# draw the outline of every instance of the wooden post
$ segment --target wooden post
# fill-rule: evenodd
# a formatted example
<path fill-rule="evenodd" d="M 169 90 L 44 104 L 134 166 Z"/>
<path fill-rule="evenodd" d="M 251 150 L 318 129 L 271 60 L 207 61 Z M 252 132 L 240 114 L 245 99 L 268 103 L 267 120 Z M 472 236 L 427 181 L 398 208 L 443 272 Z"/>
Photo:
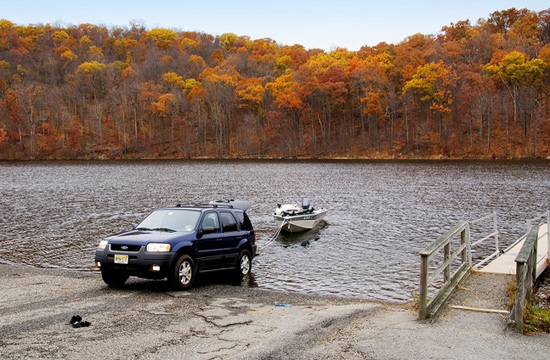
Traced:
<path fill-rule="evenodd" d="M 467 249 L 465 246 L 461 252 L 461 262 L 463 263 L 469 260 L 468 259 Z M 461 235 L 460 243 L 462 247 L 465 245 L 467 240 L 465 231 L 463 231 L 462 230 Z"/>
<path fill-rule="evenodd" d="M 550 227 L 550 210 L 546 212 L 547 218 L 546 227 L 547 245 L 547 260 L 550 260 L 550 231 L 549 233 Z"/>
<path fill-rule="evenodd" d="M 514 306 L 515 326 L 516 332 L 523 333 L 524 320 L 523 313 L 529 302 L 533 283 L 536 279 L 536 271 L 537 249 L 539 226 L 537 225 L 531 227 L 529 232 L 523 245 L 515 260 L 516 264 L 516 297 Z"/>
<path fill-rule="evenodd" d="M 468 263 L 469 267 L 472 267 L 473 261 L 472 262 L 471 241 L 470 236 L 469 225 L 462 230 L 461 235 L 461 245 L 463 249 L 461 253 L 461 262 L 464 263 Z"/>
<path fill-rule="evenodd" d="M 447 283 L 451 278 L 451 264 L 450 260 L 451 256 L 451 245 L 450 240 L 444 247 L 444 261 L 447 262 L 447 266 L 445 267 L 444 274 L 444 282 Z"/>
<path fill-rule="evenodd" d="M 495 211 L 493 214 L 493 230 L 495 242 L 495 250 L 498 255 L 500 253 L 499 248 L 498 230 L 497 225 L 497 215 Z"/>
<path fill-rule="evenodd" d="M 419 306 L 419 320 L 425 320 L 427 315 L 426 311 L 427 303 L 427 291 L 428 269 L 428 259 L 429 255 L 424 255 L 424 253 L 421 257 L 421 264 L 420 283 Z"/>
<path fill-rule="evenodd" d="M 550 231 L 549 233 L 550 227 L 550 210 L 545 214 L 547 215 L 546 232 L 547 240 L 548 244 L 547 249 L 547 259 L 549 259 L 550 261 Z"/>
<path fill-rule="evenodd" d="M 537 277 L 537 268 L 538 246 L 538 234 L 540 227 L 541 226 L 536 226 L 536 231 L 535 240 L 533 245 L 532 254 L 529 260 L 530 260 L 531 274 L 531 280 L 529 286 L 530 290 L 534 283 L 535 284 Z"/>
<path fill-rule="evenodd" d="M 523 333 L 523 313 L 525 305 L 525 281 L 526 267 L 524 263 L 517 262 L 516 267 L 516 295 L 514 307 L 515 317 L 515 328 L 518 333 Z"/>

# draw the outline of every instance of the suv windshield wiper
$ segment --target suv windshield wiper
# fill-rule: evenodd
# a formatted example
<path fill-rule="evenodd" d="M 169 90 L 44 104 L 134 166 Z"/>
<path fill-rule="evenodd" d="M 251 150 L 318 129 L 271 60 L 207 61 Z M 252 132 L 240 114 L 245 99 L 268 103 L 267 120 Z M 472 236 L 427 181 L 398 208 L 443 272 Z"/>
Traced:
<path fill-rule="evenodd" d="M 160 228 L 153 228 L 153 229 L 145 227 L 139 227 L 135 229 L 139 231 L 151 231 L 168 232 L 175 232 L 177 231 L 169 228 L 158 227 Z"/>
<path fill-rule="evenodd" d="M 155 228 L 151 230 L 155 231 L 168 232 L 175 232 L 177 231 L 169 228 Z"/>

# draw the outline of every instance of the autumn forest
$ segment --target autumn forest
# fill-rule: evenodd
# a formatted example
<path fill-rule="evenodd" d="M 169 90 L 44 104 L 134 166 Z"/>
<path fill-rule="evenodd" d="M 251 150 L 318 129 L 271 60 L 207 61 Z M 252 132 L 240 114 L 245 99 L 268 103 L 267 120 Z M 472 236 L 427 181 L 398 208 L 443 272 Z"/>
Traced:
<path fill-rule="evenodd" d="M 546 158 L 550 156 L 550 9 L 540 12 L 513 8 L 495 12 L 474 23 L 467 19 L 443 26 L 438 34 L 413 34 L 397 44 L 381 43 L 355 51 L 339 48 L 329 51 L 277 44 L 273 39 L 255 39 L 230 33 L 214 36 L 203 33 L 158 28 L 150 29 L 133 23 L 126 27 L 110 28 L 89 24 L 62 27 L 58 25 L 17 25 L 5 19 L 0 21 L 0 159 L 221 158 L 351 158 Z"/>

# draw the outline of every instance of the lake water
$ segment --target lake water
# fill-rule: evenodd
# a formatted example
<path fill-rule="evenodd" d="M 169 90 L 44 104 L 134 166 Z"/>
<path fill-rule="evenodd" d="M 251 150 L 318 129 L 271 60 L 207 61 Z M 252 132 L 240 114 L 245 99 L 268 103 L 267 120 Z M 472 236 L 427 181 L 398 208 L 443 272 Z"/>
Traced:
<path fill-rule="evenodd" d="M 93 264 L 94 251 L 99 239 L 111 233 L 130 228 L 154 208 L 182 203 L 202 202 L 206 200 L 234 198 L 255 201 L 248 212 L 258 234 L 258 245 L 261 249 L 278 229 L 271 216 L 277 203 L 300 202 L 303 197 L 310 197 L 313 206 L 329 208 L 324 226 L 306 234 L 281 237 L 261 250 L 253 265 L 254 286 L 263 289 L 389 301 L 408 301 L 418 289 L 420 251 L 461 220 L 472 220 L 496 212 L 502 245 L 510 244 L 525 233 L 525 220 L 537 216 L 550 208 L 550 167 L 548 162 L 538 161 L 507 162 L 491 161 L 316 161 L 99 161 L 95 162 L 0 162 L 0 262 L 79 271 L 95 271 Z M 303 240 L 309 240 L 310 246 L 301 246 Z"/>

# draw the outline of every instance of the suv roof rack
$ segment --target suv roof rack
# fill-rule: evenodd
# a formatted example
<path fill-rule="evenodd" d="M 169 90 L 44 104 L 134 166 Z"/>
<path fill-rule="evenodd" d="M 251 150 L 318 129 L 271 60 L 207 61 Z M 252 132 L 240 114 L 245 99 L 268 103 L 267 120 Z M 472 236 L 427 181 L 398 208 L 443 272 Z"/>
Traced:
<path fill-rule="evenodd" d="M 229 204 L 217 204 L 205 203 L 185 204 L 180 203 L 176 204 L 176 207 L 192 207 L 211 208 L 216 208 L 220 207 L 229 208 L 233 208 L 233 205 Z"/>
<path fill-rule="evenodd" d="M 226 200 L 219 200 L 211 201 L 208 203 L 204 203 L 188 204 L 178 203 L 175 207 L 192 207 L 213 208 L 227 208 L 231 209 L 236 208 L 245 211 L 253 204 L 252 202 L 232 199 Z"/>

